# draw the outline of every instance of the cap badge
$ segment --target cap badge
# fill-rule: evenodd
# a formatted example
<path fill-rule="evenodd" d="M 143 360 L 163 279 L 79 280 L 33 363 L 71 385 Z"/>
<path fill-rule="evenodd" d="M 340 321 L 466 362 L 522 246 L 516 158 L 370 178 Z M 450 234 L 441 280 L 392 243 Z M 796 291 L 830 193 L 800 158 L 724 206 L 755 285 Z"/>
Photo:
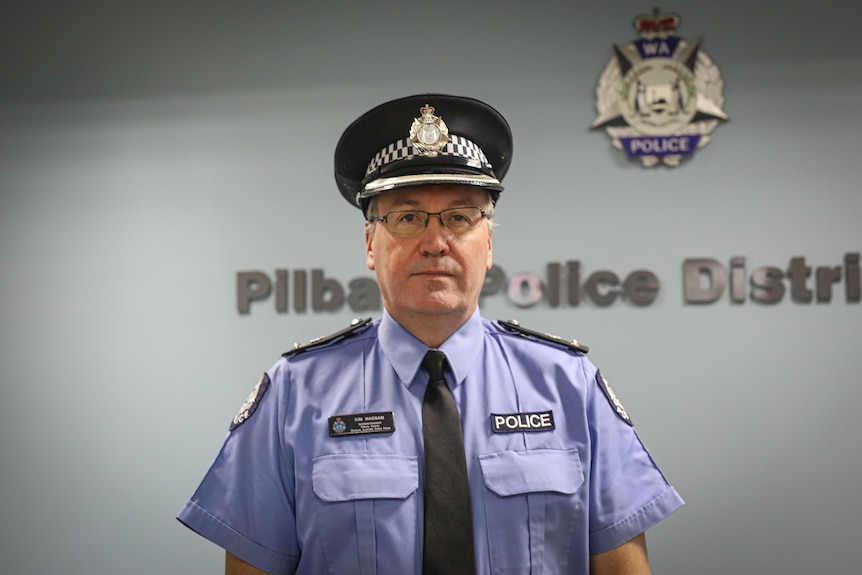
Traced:
<path fill-rule="evenodd" d="M 427 104 L 420 109 L 421 117 L 415 118 L 410 129 L 410 141 L 412 145 L 421 155 L 428 156 L 437 156 L 440 150 L 444 148 L 449 141 L 449 134 L 447 126 L 440 117 L 434 115 L 435 108 Z"/>

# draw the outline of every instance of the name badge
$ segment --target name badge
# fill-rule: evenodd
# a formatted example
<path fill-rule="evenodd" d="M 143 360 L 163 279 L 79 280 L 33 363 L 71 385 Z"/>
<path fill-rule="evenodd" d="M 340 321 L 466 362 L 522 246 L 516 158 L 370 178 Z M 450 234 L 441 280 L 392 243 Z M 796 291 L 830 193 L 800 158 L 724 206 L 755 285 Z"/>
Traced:
<path fill-rule="evenodd" d="M 332 437 L 336 437 L 365 434 L 388 433 L 394 432 L 395 428 L 394 417 L 394 412 L 376 412 L 374 413 L 367 413 L 332 416 L 328 418 L 329 434 Z"/>
<path fill-rule="evenodd" d="M 546 431 L 555 429 L 554 419 L 552 411 L 544 412 L 521 413 L 509 414 L 491 414 L 492 431 L 496 433 L 525 432 L 535 432 Z"/>

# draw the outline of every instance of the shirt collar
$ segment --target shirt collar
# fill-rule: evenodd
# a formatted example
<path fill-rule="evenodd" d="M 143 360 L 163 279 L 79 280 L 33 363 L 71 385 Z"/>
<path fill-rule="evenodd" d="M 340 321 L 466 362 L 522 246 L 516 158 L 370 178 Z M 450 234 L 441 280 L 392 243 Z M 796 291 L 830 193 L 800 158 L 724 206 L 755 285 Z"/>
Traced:
<path fill-rule="evenodd" d="M 410 387 L 420 371 L 422 361 L 429 348 L 404 328 L 384 309 L 378 332 L 378 338 L 382 351 L 404 384 Z M 460 384 L 466 377 L 480 351 L 483 341 L 483 327 L 478 307 L 469 319 L 438 348 L 445 353 L 453 375 L 455 385 Z"/>

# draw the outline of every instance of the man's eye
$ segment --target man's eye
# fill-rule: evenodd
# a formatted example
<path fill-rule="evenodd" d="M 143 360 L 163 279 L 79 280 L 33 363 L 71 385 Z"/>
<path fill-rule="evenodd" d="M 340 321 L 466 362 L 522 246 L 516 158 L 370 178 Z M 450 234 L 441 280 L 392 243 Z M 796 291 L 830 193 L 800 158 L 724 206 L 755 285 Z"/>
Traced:
<path fill-rule="evenodd" d="M 417 214 L 412 212 L 407 212 L 399 214 L 398 221 L 400 223 L 414 223 L 418 218 Z"/>

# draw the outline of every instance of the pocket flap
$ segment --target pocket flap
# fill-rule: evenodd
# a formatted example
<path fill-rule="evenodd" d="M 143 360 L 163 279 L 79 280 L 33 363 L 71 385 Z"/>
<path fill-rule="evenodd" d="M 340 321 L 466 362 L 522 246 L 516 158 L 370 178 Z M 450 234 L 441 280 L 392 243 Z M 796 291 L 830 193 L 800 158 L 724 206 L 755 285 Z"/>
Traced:
<path fill-rule="evenodd" d="M 321 499 L 328 502 L 345 501 L 361 499 L 404 499 L 417 490 L 419 485 L 418 460 L 416 456 L 365 454 L 338 454 L 318 457 L 313 460 L 312 477 L 314 493 Z"/>
<path fill-rule="evenodd" d="M 584 482 L 584 476 L 577 449 L 561 450 L 507 451 L 480 456 L 480 461 L 486 487 L 498 495 L 505 496 L 535 492 L 556 492 L 566 494 L 574 494 Z"/>

